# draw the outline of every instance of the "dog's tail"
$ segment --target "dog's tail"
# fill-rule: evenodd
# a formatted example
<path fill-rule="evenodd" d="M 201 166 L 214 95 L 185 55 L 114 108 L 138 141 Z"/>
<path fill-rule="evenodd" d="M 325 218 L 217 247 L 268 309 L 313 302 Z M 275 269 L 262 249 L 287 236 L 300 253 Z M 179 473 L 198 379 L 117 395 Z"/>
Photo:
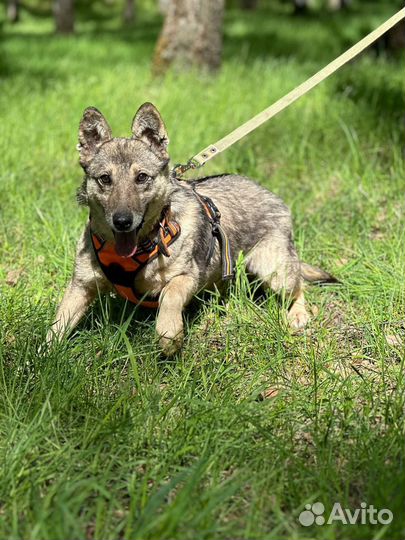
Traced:
<path fill-rule="evenodd" d="M 308 264 L 301 261 L 301 274 L 304 279 L 309 282 L 314 283 L 341 283 L 337 278 L 325 271 L 317 267 Z"/>

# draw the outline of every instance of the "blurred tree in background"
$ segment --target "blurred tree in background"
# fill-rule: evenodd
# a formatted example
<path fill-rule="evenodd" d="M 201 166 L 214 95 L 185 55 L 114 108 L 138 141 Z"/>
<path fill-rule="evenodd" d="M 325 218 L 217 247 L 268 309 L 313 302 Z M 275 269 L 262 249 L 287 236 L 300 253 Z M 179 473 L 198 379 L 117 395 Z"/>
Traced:
<path fill-rule="evenodd" d="M 241 0 L 241 8 L 243 9 L 252 10 L 257 8 L 258 6 L 259 0 Z"/>
<path fill-rule="evenodd" d="M 66 34 L 74 32 L 74 0 L 54 0 L 54 13 L 56 29 L 56 32 Z"/>
<path fill-rule="evenodd" d="M 163 73 L 173 64 L 183 67 L 196 66 L 211 70 L 216 69 L 220 66 L 222 49 L 222 26 L 224 10 L 224 0 L 172 0 L 169 5 L 165 20 L 156 48 L 153 64 L 154 72 L 158 74 Z"/>
<path fill-rule="evenodd" d="M 158 0 L 159 9 L 162 14 L 166 16 L 169 6 L 171 0 Z"/>
<path fill-rule="evenodd" d="M 301 14 L 306 12 L 308 7 L 308 0 L 293 0 L 294 8 L 294 12 L 297 14 Z"/>
<path fill-rule="evenodd" d="M 123 20 L 125 24 L 133 24 L 135 20 L 135 0 L 125 0 L 124 8 L 123 13 Z"/>
<path fill-rule="evenodd" d="M 6 21 L 15 24 L 27 13 L 34 17 L 44 18 L 53 16 L 56 33 L 67 34 L 74 32 L 76 22 L 95 21 L 97 25 L 115 19 L 117 14 L 121 14 L 122 25 L 130 27 L 138 21 L 137 12 L 143 12 L 164 15 L 164 20 L 161 32 L 156 45 L 153 63 L 153 72 L 162 74 L 173 64 L 182 67 L 195 66 L 210 70 L 216 70 L 221 65 L 222 39 L 222 27 L 224 11 L 238 12 L 241 21 L 259 8 L 270 17 L 272 11 L 317 17 L 327 17 L 344 9 L 355 14 L 362 4 L 357 0 L 137 0 L 4 0 Z M 384 36 L 373 48 L 379 53 L 405 49 L 405 23 L 402 22 Z M 368 0 L 371 12 L 382 4 L 391 5 L 393 12 L 404 5 L 403 0 Z"/>
<path fill-rule="evenodd" d="M 309 0 L 293 0 L 294 10 L 295 14 L 304 14 L 308 12 L 309 8 L 315 8 L 320 6 L 315 4 Z M 337 11 L 347 7 L 351 4 L 351 0 L 327 0 L 321 3 L 321 7 L 323 3 L 328 9 L 332 11 Z"/>
<path fill-rule="evenodd" d="M 18 22 L 19 18 L 19 0 L 7 0 L 7 18 L 9 22 L 14 23 Z"/>
<path fill-rule="evenodd" d="M 351 2 L 350 0 L 329 0 L 328 3 L 330 9 L 333 10 L 338 10 L 349 6 Z"/>

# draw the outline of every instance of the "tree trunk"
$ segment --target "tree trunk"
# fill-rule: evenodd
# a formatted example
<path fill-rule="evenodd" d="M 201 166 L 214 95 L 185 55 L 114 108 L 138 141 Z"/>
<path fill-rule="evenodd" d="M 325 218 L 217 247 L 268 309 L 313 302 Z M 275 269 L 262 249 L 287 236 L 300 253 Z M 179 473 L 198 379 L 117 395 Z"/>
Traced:
<path fill-rule="evenodd" d="M 405 48 L 405 22 L 403 19 L 393 27 L 386 35 L 387 48 L 394 51 L 398 51 Z"/>
<path fill-rule="evenodd" d="M 222 44 L 222 27 L 224 8 L 224 0 L 171 0 L 161 33 L 156 46 L 153 64 L 153 70 L 155 74 L 163 74 L 172 64 L 183 68 L 185 67 L 196 66 L 212 70 L 219 68 L 221 62 Z"/>
<path fill-rule="evenodd" d="M 166 16 L 168 12 L 170 3 L 171 0 L 159 0 L 158 5 L 159 3 L 159 10 L 162 15 Z"/>
<path fill-rule="evenodd" d="M 132 24 L 135 20 L 135 0 L 126 0 L 123 13 L 123 22 L 126 24 Z"/>
<path fill-rule="evenodd" d="M 241 8 L 245 10 L 255 10 L 258 6 L 258 0 L 241 0 Z"/>
<path fill-rule="evenodd" d="M 19 18 L 19 0 L 8 0 L 7 3 L 7 20 L 12 23 L 14 23 L 18 22 Z"/>
<path fill-rule="evenodd" d="M 328 6 L 330 10 L 335 11 L 337 11 L 346 7 L 348 7 L 351 2 L 350 0 L 329 0 L 328 2 Z"/>
<path fill-rule="evenodd" d="M 58 33 L 68 34 L 74 32 L 74 0 L 54 0 L 54 13 L 56 29 Z"/>
<path fill-rule="evenodd" d="M 294 6 L 294 13 L 298 15 L 304 14 L 307 12 L 308 4 L 308 0 L 293 0 Z"/>

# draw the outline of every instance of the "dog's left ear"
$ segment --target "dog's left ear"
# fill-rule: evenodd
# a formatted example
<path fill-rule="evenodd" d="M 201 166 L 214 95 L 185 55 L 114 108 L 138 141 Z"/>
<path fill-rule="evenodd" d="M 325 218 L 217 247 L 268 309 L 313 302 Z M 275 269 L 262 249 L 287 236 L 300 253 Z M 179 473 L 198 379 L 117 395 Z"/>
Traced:
<path fill-rule="evenodd" d="M 169 143 L 167 132 L 163 121 L 158 111 L 152 103 L 144 103 L 138 110 L 132 122 L 132 130 L 133 138 L 141 140 L 150 146 L 152 150 L 164 159 L 168 159 L 167 147 Z"/>
<path fill-rule="evenodd" d="M 88 165 L 95 155 L 102 144 L 112 138 L 112 132 L 110 127 L 106 120 L 100 111 L 94 107 L 89 107 L 84 111 L 79 128 L 79 143 L 77 147 L 80 154 L 80 164 L 84 166 Z"/>

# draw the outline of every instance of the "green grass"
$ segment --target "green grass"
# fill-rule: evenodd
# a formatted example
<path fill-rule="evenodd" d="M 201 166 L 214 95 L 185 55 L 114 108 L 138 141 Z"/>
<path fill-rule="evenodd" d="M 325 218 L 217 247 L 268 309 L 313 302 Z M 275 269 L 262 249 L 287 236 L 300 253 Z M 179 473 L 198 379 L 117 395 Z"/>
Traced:
<path fill-rule="evenodd" d="M 126 308 L 119 299 L 102 298 L 74 334 L 51 351 L 38 352 L 72 269 L 76 239 L 88 216 L 75 205 L 75 190 L 82 178 L 75 149 L 78 122 L 85 106 L 95 105 L 105 113 L 117 135 L 128 135 L 133 112 L 147 99 L 160 107 L 170 133 L 172 162 L 183 161 L 276 100 L 393 12 L 388 4 L 360 2 L 351 13 L 295 19 L 288 15 L 288 5 L 243 15 L 235 10 L 227 13 L 223 70 L 213 78 L 196 74 L 170 74 L 162 81 L 150 77 L 150 61 L 160 22 L 152 12 L 142 14 L 135 28 L 121 30 L 118 17 L 79 22 L 76 37 L 53 37 L 51 21 L 24 14 L 21 25 L 4 28 L 0 88 L 1 131 L 0 268 L 0 346 L 1 412 L 0 538 L 9 539 L 259 539 L 401 539 L 405 533 L 404 421 L 405 281 L 403 122 L 403 61 L 368 54 L 350 64 L 308 96 L 209 164 L 204 172 L 244 172 L 283 197 L 293 211 L 297 244 L 303 260 L 326 267 L 344 282 L 340 287 L 308 289 L 308 301 L 316 314 L 303 335 L 290 334 L 273 297 L 254 296 L 241 269 L 226 301 L 208 296 L 194 302 L 187 316 L 187 336 L 183 352 L 169 361 L 160 357 L 155 340 L 153 316 Z M 306 504 L 321 501 L 329 512 L 335 502 L 353 510 L 363 501 L 394 512 L 393 524 L 301 526 L 297 517 Z M 10 270 L 23 270 L 14 288 L 5 282 Z"/>

